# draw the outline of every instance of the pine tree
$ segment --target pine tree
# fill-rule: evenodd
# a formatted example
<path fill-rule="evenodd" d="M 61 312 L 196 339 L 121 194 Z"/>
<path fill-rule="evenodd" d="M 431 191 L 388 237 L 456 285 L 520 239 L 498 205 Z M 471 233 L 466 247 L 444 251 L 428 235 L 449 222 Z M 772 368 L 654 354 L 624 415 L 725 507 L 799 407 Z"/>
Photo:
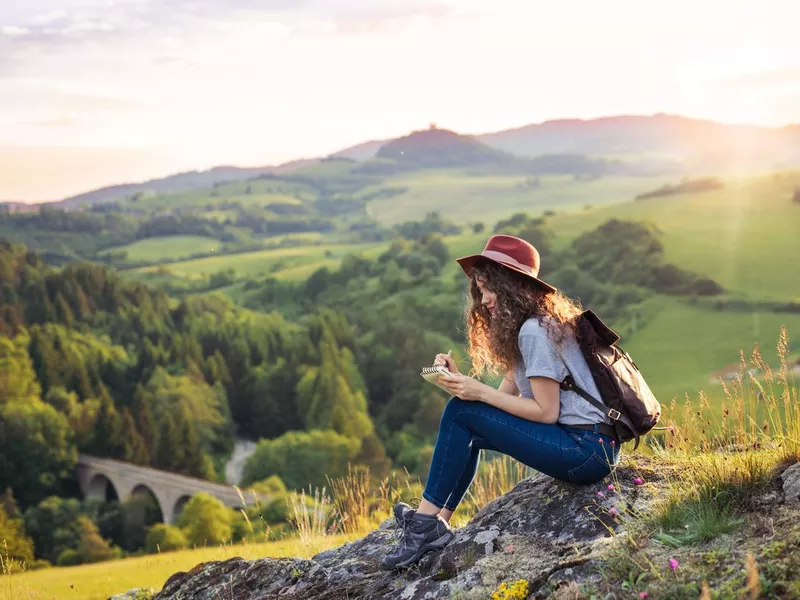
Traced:
<path fill-rule="evenodd" d="M 195 429 L 191 420 L 184 410 L 180 410 L 176 419 L 176 433 L 178 442 L 183 450 L 181 460 L 174 463 L 175 470 L 184 474 L 209 479 L 213 478 L 213 467 L 209 469 L 210 464 L 202 447 L 199 443 Z"/>
<path fill-rule="evenodd" d="M 71 308 L 61 292 L 56 295 L 56 306 L 60 322 L 67 326 L 65 327 L 71 328 L 74 322 L 74 317 Z"/>
<path fill-rule="evenodd" d="M 125 406 L 122 411 L 122 438 L 124 446 L 123 460 L 137 464 L 148 465 L 150 461 L 148 449 L 145 440 L 136 427 L 132 412 Z"/>
<path fill-rule="evenodd" d="M 123 437 L 123 423 L 122 418 L 113 403 L 107 392 L 100 399 L 100 405 L 94 425 L 94 437 L 90 446 L 90 453 L 100 457 L 123 459 L 125 455 L 125 441 Z"/>
<path fill-rule="evenodd" d="M 134 394 L 134 410 L 136 417 L 136 426 L 143 439 L 147 453 L 151 460 L 153 459 L 158 445 L 159 435 L 159 431 L 156 425 L 151 406 L 151 399 L 149 394 L 141 384 L 137 384 Z"/>
<path fill-rule="evenodd" d="M 321 353 L 320 366 L 316 373 L 312 384 L 305 376 L 302 388 L 298 390 L 299 394 L 310 395 L 302 400 L 298 399 L 298 404 L 307 408 L 304 418 L 307 429 L 331 429 L 345 436 L 361 439 L 373 431 L 373 426 L 366 409 L 366 400 L 362 391 L 354 388 L 349 380 L 352 376 L 351 356 L 349 351 L 339 349 L 329 329 L 324 326 L 320 345 Z"/>
<path fill-rule="evenodd" d="M 158 443 L 154 459 L 154 467 L 172 471 L 177 470 L 176 466 L 184 464 L 184 449 L 182 446 L 175 420 L 171 413 L 167 412 L 161 417 L 161 425 L 159 429 Z"/>

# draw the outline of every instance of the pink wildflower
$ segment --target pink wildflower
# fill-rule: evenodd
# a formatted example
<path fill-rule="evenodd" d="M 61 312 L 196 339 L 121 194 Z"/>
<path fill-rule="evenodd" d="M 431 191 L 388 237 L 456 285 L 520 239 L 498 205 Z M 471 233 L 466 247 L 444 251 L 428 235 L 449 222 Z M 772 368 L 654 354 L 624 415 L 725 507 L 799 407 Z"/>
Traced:
<path fill-rule="evenodd" d="M 609 484 L 607 487 L 608 491 L 614 491 L 615 487 L 614 488 L 614 484 Z"/>
<path fill-rule="evenodd" d="M 615 507 L 611 507 L 608 512 L 609 512 L 609 515 L 615 518 L 618 516 L 618 512 L 616 508 Z"/>
<path fill-rule="evenodd" d="M 676 559 L 672 558 L 669 559 L 669 564 L 670 568 L 674 571 L 678 568 L 679 564 L 679 563 Z"/>
<path fill-rule="evenodd" d="M 603 498 L 605 497 L 605 495 L 602 491 L 598 491 L 597 494 L 598 497 Z"/>
<path fill-rule="evenodd" d="M 604 443 L 602 438 L 598 438 L 599 443 L 602 445 Z"/>
<path fill-rule="evenodd" d="M 511 544 L 506 548 L 507 552 L 512 553 L 514 552 L 514 546 L 515 545 Z"/>
<path fill-rule="evenodd" d="M 616 442 L 613 438 L 611 441 L 611 445 L 612 447 L 616 445 Z"/>
<path fill-rule="evenodd" d="M 647 599 L 648 595 L 648 593 L 644 591 L 643 591 L 639 593 L 639 598 L 643 600 Z"/>
<path fill-rule="evenodd" d="M 636 477 L 635 479 L 634 477 L 633 483 L 638 486 L 638 485 L 642 485 L 644 484 L 644 480 L 640 477 Z"/>

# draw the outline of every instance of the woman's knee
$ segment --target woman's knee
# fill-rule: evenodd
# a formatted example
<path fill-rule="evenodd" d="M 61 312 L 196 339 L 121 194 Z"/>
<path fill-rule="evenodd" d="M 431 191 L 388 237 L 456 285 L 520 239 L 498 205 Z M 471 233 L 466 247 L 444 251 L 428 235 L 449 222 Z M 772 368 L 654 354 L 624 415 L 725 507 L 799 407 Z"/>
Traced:
<path fill-rule="evenodd" d="M 463 409 L 472 403 L 461 399 L 457 397 L 451 397 L 445 407 L 442 419 L 455 418 L 463 411 Z"/>

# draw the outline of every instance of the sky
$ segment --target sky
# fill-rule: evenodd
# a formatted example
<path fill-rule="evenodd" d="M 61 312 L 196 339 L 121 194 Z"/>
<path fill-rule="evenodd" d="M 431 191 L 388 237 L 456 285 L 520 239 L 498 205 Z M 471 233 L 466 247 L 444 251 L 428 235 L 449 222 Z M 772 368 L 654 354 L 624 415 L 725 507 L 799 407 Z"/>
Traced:
<path fill-rule="evenodd" d="M 389 138 L 427 127 L 430 122 L 464 133 L 483 133 L 552 119 L 663 112 L 729 122 L 776 126 L 800 121 L 800 4 L 793 0 L 557 0 L 24 0 L 0 0 L 0 200 L 40 201 L 57 199 L 99 187 L 220 165 L 261 166 L 323 155 L 367 140 Z"/>

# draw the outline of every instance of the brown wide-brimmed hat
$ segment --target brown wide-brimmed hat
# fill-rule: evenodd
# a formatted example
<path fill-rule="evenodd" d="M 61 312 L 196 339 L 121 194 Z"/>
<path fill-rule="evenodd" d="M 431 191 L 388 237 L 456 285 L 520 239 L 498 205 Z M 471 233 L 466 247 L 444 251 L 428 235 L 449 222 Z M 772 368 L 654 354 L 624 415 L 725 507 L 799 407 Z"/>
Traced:
<path fill-rule="evenodd" d="M 518 272 L 531 278 L 541 285 L 546 292 L 554 292 L 556 288 L 538 278 L 540 263 L 539 253 L 533 245 L 518 237 L 507 235 L 493 235 L 487 242 L 483 251 L 479 254 L 467 256 L 456 260 L 467 276 L 471 278 L 473 268 L 479 261 L 488 260 Z"/>

